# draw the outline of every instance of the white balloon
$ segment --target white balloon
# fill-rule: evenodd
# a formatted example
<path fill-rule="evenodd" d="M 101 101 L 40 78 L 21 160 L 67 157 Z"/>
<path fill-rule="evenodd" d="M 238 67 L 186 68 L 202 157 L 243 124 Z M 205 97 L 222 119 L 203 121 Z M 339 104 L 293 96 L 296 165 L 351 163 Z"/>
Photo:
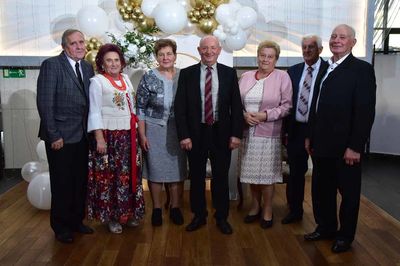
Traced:
<path fill-rule="evenodd" d="M 97 6 L 85 6 L 78 11 L 77 16 L 77 23 L 80 29 L 83 33 L 89 37 L 99 37 L 103 34 L 108 30 L 109 21 L 107 15 L 107 14 L 104 10 Z"/>
<path fill-rule="evenodd" d="M 45 210 L 49 210 L 51 207 L 51 196 L 50 181 L 49 172 L 44 172 L 39 174 L 33 179 L 31 181 L 29 184 L 27 191 L 27 197 L 30 203 L 35 207 L 39 209 Z"/>
<path fill-rule="evenodd" d="M 40 160 L 48 162 L 47 161 L 47 156 L 46 152 L 45 143 L 42 139 L 37 145 L 36 150 L 36 152 Z"/>
<path fill-rule="evenodd" d="M 224 25 L 230 20 L 233 14 L 233 13 L 229 4 L 222 4 L 218 6 L 215 12 L 215 17 L 218 23 Z"/>
<path fill-rule="evenodd" d="M 231 1 L 229 4 L 233 15 L 235 15 L 242 7 L 243 6 L 239 3 L 234 1 Z"/>
<path fill-rule="evenodd" d="M 158 27 L 165 33 L 174 34 L 182 30 L 187 24 L 187 17 L 186 12 L 182 5 L 181 5 L 175 1 L 166 1 L 158 4 L 153 13 L 154 18 Z"/>
<path fill-rule="evenodd" d="M 183 29 L 183 30 L 180 31 L 179 34 L 186 35 L 191 35 L 195 32 L 196 28 L 196 25 L 192 23 L 189 20 L 186 25 Z"/>
<path fill-rule="evenodd" d="M 21 174 L 24 180 L 28 182 L 32 182 L 30 181 L 37 175 L 45 170 L 44 164 L 40 162 L 34 161 L 29 162 L 25 163 L 21 170 Z"/>
<path fill-rule="evenodd" d="M 225 43 L 228 49 L 229 48 L 231 50 L 239 50 L 243 48 L 246 44 L 247 40 L 247 35 L 243 30 L 239 29 L 237 34 L 233 35 L 227 35 L 226 40 L 225 38 Z"/>
<path fill-rule="evenodd" d="M 117 30 L 120 32 L 126 32 L 125 23 L 122 18 L 118 11 L 113 11 L 108 15 L 109 19 L 109 27 L 108 31 L 112 32 L 113 31 Z"/>
<path fill-rule="evenodd" d="M 148 17 L 152 17 L 152 14 L 154 10 L 159 3 L 163 1 L 164 0 L 143 0 L 141 5 L 141 9 L 144 15 Z"/>
<path fill-rule="evenodd" d="M 257 12 L 253 9 L 249 7 L 246 6 L 237 11 L 236 19 L 237 17 L 236 21 L 238 21 L 239 25 L 242 29 L 246 29 L 252 26 L 256 23 L 257 19 Z"/>

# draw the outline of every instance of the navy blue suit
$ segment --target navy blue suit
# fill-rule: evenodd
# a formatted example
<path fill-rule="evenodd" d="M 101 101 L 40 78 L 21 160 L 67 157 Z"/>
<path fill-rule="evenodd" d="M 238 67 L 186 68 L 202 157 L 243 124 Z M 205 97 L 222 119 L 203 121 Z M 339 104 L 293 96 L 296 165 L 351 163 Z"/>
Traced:
<path fill-rule="evenodd" d="M 354 240 L 358 216 L 361 188 L 361 162 L 353 165 L 346 164 L 343 157 L 347 148 L 362 154 L 374 120 L 376 95 L 376 81 L 373 67 L 367 62 L 360 60 L 349 54 L 347 58 L 334 69 L 321 84 L 319 98 L 315 97 L 312 104 L 309 120 L 310 130 L 309 134 L 314 163 L 312 187 L 313 207 L 314 214 L 317 225 L 317 231 L 323 234 L 329 234 L 336 233 L 336 237 L 350 242 Z M 341 201 L 339 214 L 340 226 L 338 231 L 337 210 L 337 191 L 341 194 Z"/>
<path fill-rule="evenodd" d="M 292 98 L 293 108 L 291 113 L 285 120 L 285 128 L 288 138 L 287 148 L 288 154 L 288 161 L 290 169 L 290 172 L 287 183 L 286 190 L 287 201 L 290 209 L 290 213 L 296 216 L 302 216 L 303 212 L 304 189 L 305 181 L 305 174 L 308 169 L 308 159 L 309 157 L 304 145 L 307 134 L 307 125 L 304 123 L 300 123 L 296 121 L 296 113 L 298 101 L 299 85 L 304 69 L 305 63 L 303 62 L 290 67 L 287 71 L 291 79 L 293 88 L 293 94 Z M 321 59 L 320 67 L 317 75 L 316 80 L 320 80 L 328 65 L 326 62 Z M 319 89 L 318 87 L 314 87 L 314 96 L 318 93 Z M 312 96 L 310 100 L 312 102 Z"/>

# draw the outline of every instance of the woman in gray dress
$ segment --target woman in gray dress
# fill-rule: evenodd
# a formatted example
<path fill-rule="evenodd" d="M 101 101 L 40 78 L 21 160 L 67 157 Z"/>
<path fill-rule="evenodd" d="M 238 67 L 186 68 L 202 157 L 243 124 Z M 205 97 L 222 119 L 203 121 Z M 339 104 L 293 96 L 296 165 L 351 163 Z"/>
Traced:
<path fill-rule="evenodd" d="M 179 73 L 179 69 L 175 68 L 174 65 L 176 58 L 176 42 L 170 39 L 161 39 L 155 42 L 155 56 L 159 66 L 151 70 L 143 76 L 139 84 L 137 92 L 137 106 L 139 122 L 139 140 L 144 156 L 143 176 L 147 178 L 153 204 L 152 221 L 152 226 L 158 226 L 162 225 L 162 188 L 164 183 L 168 187 L 171 197 L 170 217 L 173 223 L 179 225 L 183 224 L 183 217 L 180 209 L 183 190 L 183 181 L 186 177 L 186 154 L 180 149 L 173 114 L 173 106 Z"/>

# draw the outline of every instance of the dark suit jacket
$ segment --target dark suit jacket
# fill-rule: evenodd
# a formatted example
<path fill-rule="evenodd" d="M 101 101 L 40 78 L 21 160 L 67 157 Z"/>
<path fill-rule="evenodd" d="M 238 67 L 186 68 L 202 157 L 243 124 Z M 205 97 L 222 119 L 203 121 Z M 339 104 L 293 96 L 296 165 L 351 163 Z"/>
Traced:
<path fill-rule="evenodd" d="M 310 125 L 310 134 L 311 143 L 315 156 L 328 157 L 342 157 L 347 147 L 357 152 L 362 153 L 373 123 L 375 114 L 376 90 L 376 83 L 374 69 L 369 63 L 355 58 L 351 53 L 346 59 L 331 72 L 322 84 L 317 107 L 317 96 L 313 100 L 309 121 Z"/>
<path fill-rule="evenodd" d="M 42 63 L 37 83 L 37 105 L 40 118 L 41 119 L 39 133 L 39 137 L 45 141 L 51 143 L 63 137 L 64 143 L 75 143 L 80 141 L 86 132 L 89 103 L 88 98 L 89 80 L 94 74 L 92 66 L 84 60 L 81 60 L 81 65 L 83 76 L 84 88 L 82 88 L 75 73 L 63 51 L 60 55 L 47 59 Z"/>
<path fill-rule="evenodd" d="M 299 89 L 299 83 L 301 79 L 305 63 L 304 62 L 292 66 L 287 70 L 292 82 L 293 91 L 292 98 L 292 109 L 289 116 L 285 117 L 284 124 L 285 133 L 287 133 L 289 138 L 293 135 L 294 125 L 296 121 L 296 114 L 298 97 Z M 326 70 L 329 64 L 321 58 L 321 62 L 319 70 L 317 74 L 315 85 L 317 81 L 321 79 Z M 313 96 L 318 95 L 319 91 L 319 86 L 314 86 Z M 311 102 L 314 97 L 311 98 Z"/>
<path fill-rule="evenodd" d="M 174 106 L 175 116 L 177 127 L 178 136 L 179 140 L 191 138 L 193 145 L 197 145 L 200 138 L 202 113 L 201 112 L 200 67 L 200 63 L 181 70 L 178 85 Z M 228 147 L 230 137 L 235 136 L 233 137 L 242 138 L 243 120 L 243 111 L 238 84 L 237 73 L 233 68 L 218 63 L 217 66 L 219 85 L 218 98 L 218 136 L 219 144 Z"/>

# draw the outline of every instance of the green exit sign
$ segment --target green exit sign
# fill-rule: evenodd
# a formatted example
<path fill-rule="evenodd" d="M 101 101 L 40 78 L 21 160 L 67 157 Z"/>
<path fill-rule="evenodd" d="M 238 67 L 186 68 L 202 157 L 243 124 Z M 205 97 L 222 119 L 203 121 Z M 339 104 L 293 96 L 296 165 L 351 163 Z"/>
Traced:
<path fill-rule="evenodd" d="M 26 77 L 26 73 L 24 69 L 12 68 L 8 68 L 3 69 L 3 78 L 24 78 Z"/>

